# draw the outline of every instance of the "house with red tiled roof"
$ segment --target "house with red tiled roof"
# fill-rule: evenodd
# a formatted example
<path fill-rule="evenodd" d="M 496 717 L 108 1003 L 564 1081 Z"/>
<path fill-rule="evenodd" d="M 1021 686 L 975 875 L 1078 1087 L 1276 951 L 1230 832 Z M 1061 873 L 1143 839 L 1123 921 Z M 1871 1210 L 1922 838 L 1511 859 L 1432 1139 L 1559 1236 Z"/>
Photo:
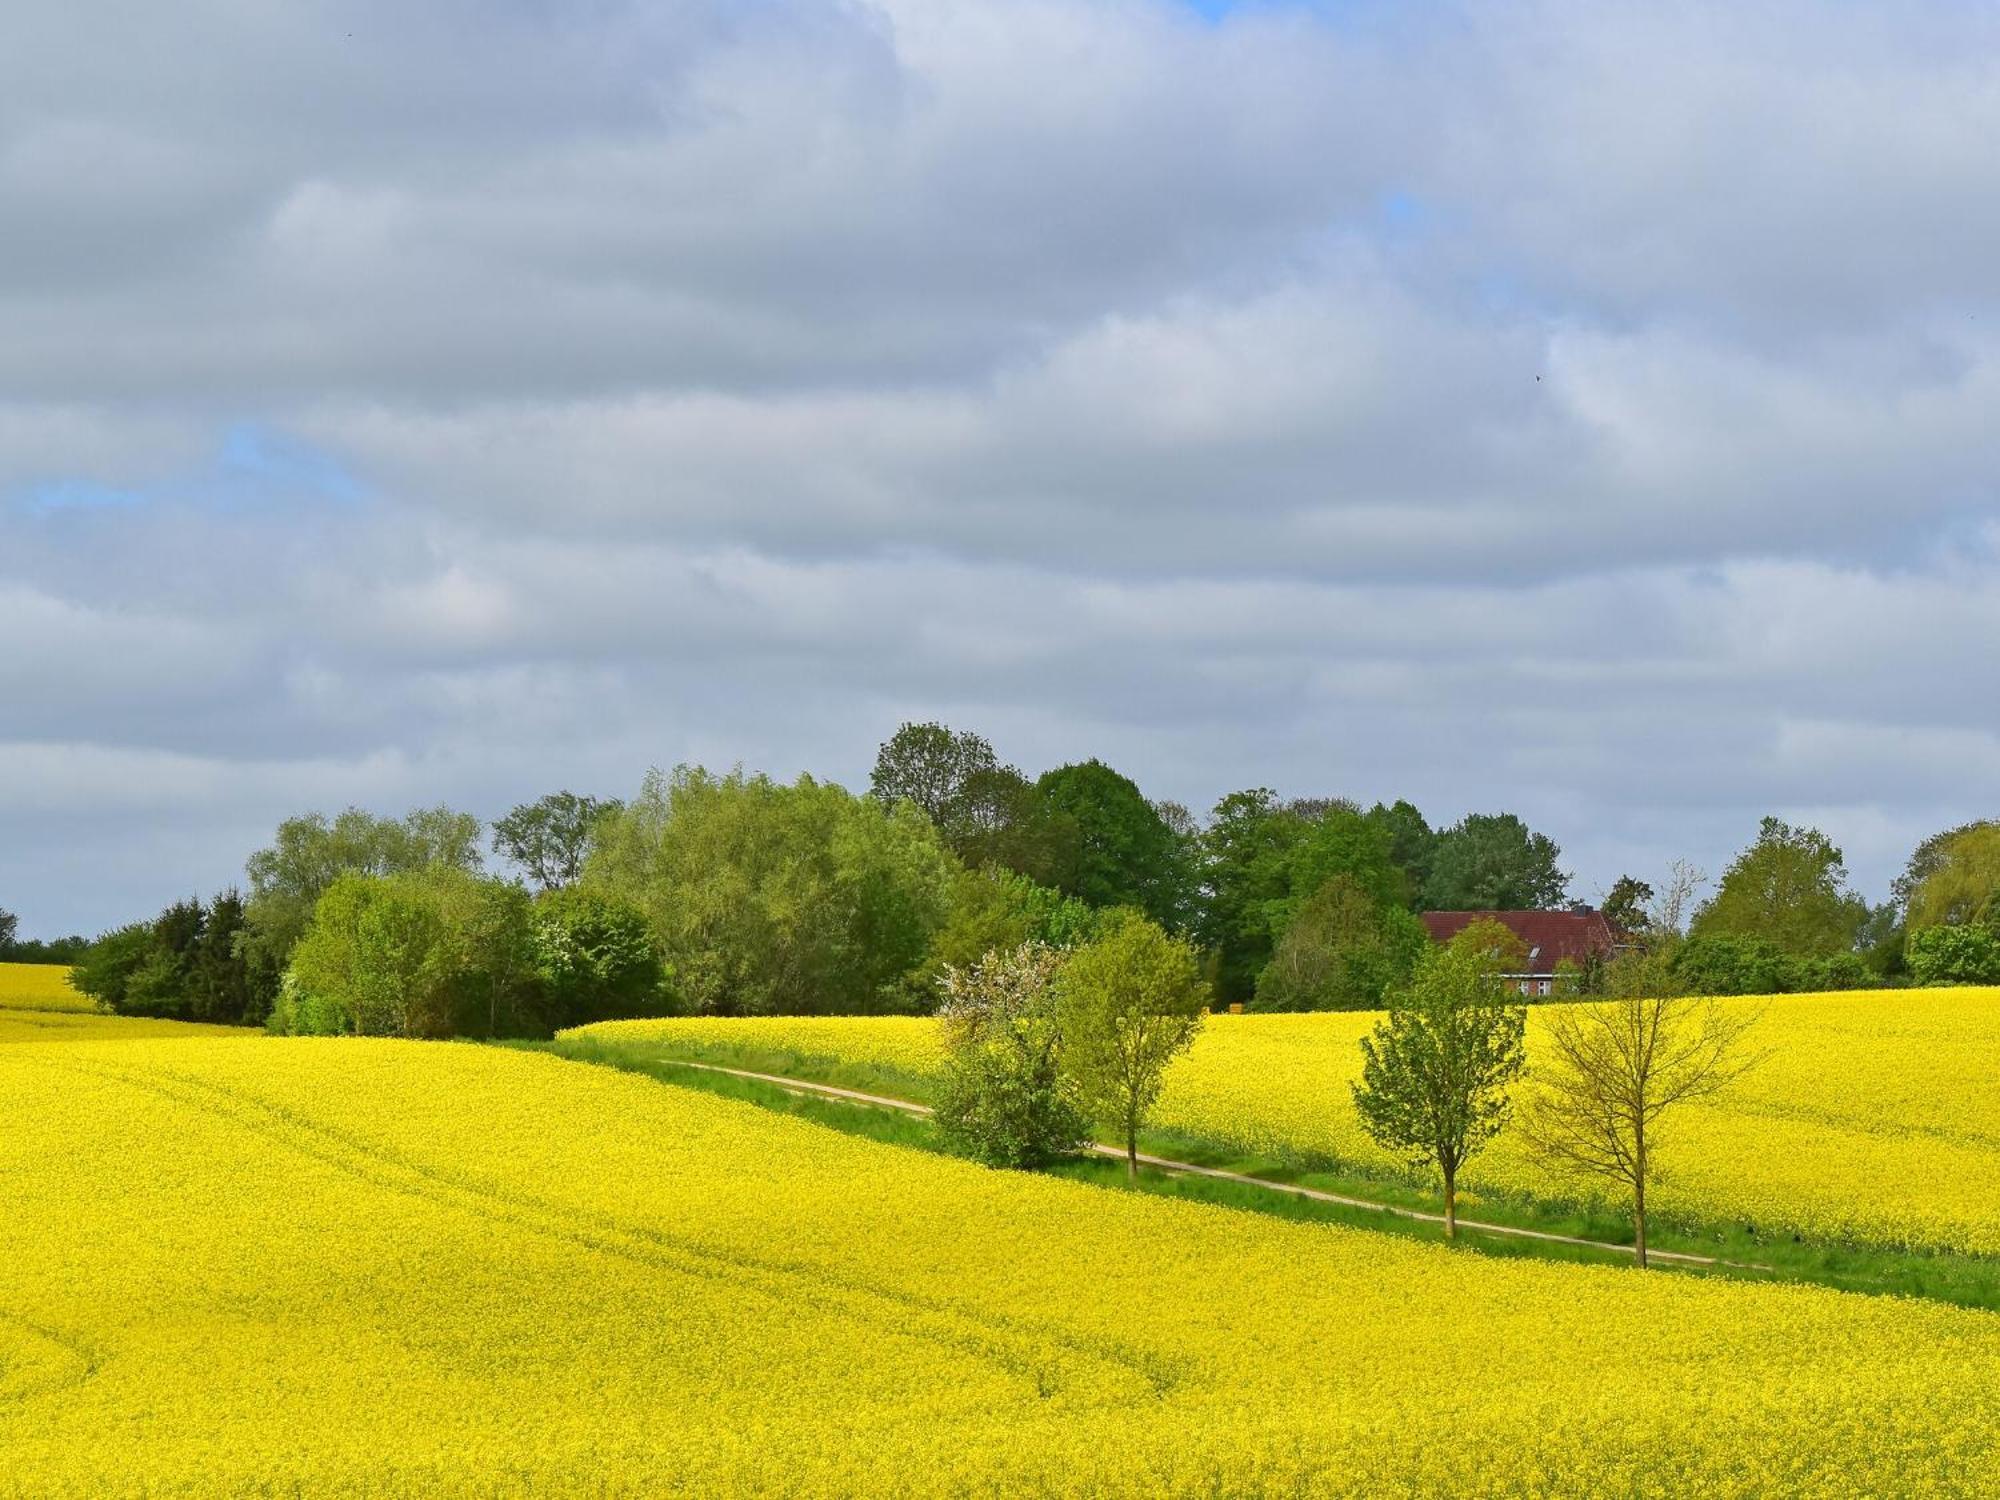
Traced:
<path fill-rule="evenodd" d="M 1523 996 L 1550 996 L 1563 984 L 1557 966 L 1566 962 L 1579 969 L 1593 960 L 1607 961 L 1627 943 L 1623 935 L 1609 922 L 1602 911 L 1579 905 L 1561 911 L 1435 911 L 1418 914 L 1433 942 L 1445 943 L 1474 922 L 1485 920 L 1501 923 L 1521 941 L 1527 956 L 1521 971 L 1502 975 Z"/>

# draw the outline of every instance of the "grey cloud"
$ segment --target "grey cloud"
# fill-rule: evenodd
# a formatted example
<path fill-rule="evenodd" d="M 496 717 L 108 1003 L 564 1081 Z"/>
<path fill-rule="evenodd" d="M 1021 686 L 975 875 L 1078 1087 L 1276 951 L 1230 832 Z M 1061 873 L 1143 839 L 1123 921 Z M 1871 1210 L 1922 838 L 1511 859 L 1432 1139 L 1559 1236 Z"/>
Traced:
<path fill-rule="evenodd" d="M 1823 821 L 1876 890 L 1918 836 L 2000 805 L 1994 652 L 1999 592 L 2000 27 L 1975 5 L 1246 7 L 1212 26 L 1167 0 L 567 5 L 459 1 L 437 6 L 46 6 L 19 19 L 0 70 L 0 899 L 37 930 L 103 923 L 229 879 L 276 818 L 304 806 L 453 800 L 489 814 L 554 785 L 627 791 L 646 765 L 689 758 L 864 780 L 875 742 L 906 715 L 977 726 L 1028 768 L 1097 753 L 1197 808 L 1237 784 L 1417 800 L 1435 817 L 1513 806 L 1562 840 L 1586 893 L 1685 853 L 1716 869 L 1770 809 Z M 305 446 L 296 462 L 232 463 L 228 436 L 244 426 Z"/>

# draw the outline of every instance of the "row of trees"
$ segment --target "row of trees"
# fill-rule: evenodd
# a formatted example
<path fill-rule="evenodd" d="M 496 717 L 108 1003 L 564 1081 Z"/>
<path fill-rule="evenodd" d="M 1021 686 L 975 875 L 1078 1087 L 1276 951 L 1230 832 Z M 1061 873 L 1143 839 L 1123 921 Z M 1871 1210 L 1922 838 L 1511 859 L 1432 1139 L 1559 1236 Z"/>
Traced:
<path fill-rule="evenodd" d="M 53 964 L 71 964 L 88 946 L 90 941 L 81 935 L 50 940 L 22 940 L 19 935 L 19 917 L 5 908 L 0 908 L 0 963 Z"/>
<path fill-rule="evenodd" d="M 2000 823 L 1967 824 L 1924 840 L 1892 887 L 1890 901 L 1873 907 L 1851 888 L 1841 850 L 1818 830 L 1766 817 L 1756 840 L 1730 864 L 1707 902 L 1693 904 L 1704 879 L 1683 864 L 1669 876 L 1674 909 L 1691 911 L 1683 941 L 1672 952 L 1672 979 L 1683 991 L 1707 994 L 1749 994 L 1846 988 L 1904 981 L 1920 984 L 2000 984 Z M 1606 914 L 1634 932 L 1658 931 L 1652 887 L 1626 877 L 1606 901 Z M 1678 917 L 1670 927 L 1680 937 Z"/>
<path fill-rule="evenodd" d="M 906 725 L 882 747 L 866 798 L 805 776 L 794 782 L 690 768 L 651 775 L 630 805 L 559 793 L 516 809 L 491 828 L 491 849 L 527 878 L 503 881 L 486 870 L 486 829 L 472 815 L 437 807 L 387 819 L 356 810 L 288 819 L 248 862 L 249 891 L 171 907 L 154 920 L 105 935 L 80 965 L 80 982 L 117 1009 L 306 1029 L 537 1030 L 598 1014 L 915 1011 L 934 1006 L 936 975 L 1030 940 L 1075 945 L 1106 910 L 1130 908 L 1197 948 L 1216 1003 L 1285 1010 L 1372 1007 L 1408 982 L 1428 944 L 1417 914 L 1427 907 L 1547 907 L 1567 886 L 1555 844 L 1510 814 L 1476 815 L 1434 830 L 1414 805 L 1280 799 L 1265 788 L 1228 794 L 1201 820 L 1174 805 L 1149 803 L 1130 779 L 1093 760 L 1030 778 L 999 761 L 980 737 L 932 725 Z M 1888 909 L 1872 909 L 1849 889 L 1840 851 L 1818 832 L 1771 819 L 1700 905 L 1697 880 L 1674 892 L 1672 979 L 1684 992 L 1743 993 L 1883 982 L 1906 972 L 1925 982 L 2000 981 L 2000 828 L 1978 823 L 1926 841 Z M 1649 884 L 1627 876 L 1609 893 L 1607 915 L 1636 931 L 1660 902 Z M 384 966 L 381 993 L 418 997 L 395 1009 L 357 988 L 357 966 Z M 566 964 L 603 977 L 605 999 L 585 1003 Z M 1609 994 L 1614 969 L 1577 974 L 1577 988 Z M 299 959 L 303 941 L 323 915 L 326 934 Z"/>
<path fill-rule="evenodd" d="M 1071 950 L 1032 940 L 1008 951 L 991 951 L 969 968 L 946 967 L 939 981 L 945 999 L 939 1013 L 946 1060 L 937 1095 L 936 1118 L 946 1142 L 991 1166 L 1037 1166 L 1087 1144 L 1093 1120 L 1125 1143 L 1128 1173 L 1137 1176 L 1139 1133 L 1159 1093 L 1168 1063 L 1194 1042 L 1211 996 L 1195 950 L 1131 907 L 1108 911 L 1092 936 Z"/>
<path fill-rule="evenodd" d="M 1555 843 L 1510 814 L 1475 815 L 1438 830 L 1408 801 L 1362 808 L 1341 798 L 1281 799 L 1267 787 L 1230 793 L 1201 821 L 1175 802 L 1149 802 L 1130 779 L 1096 760 L 1060 767 L 1033 780 L 1001 762 L 981 736 L 933 724 L 906 724 L 880 749 L 870 788 L 883 803 L 907 802 L 926 815 L 949 849 L 970 868 L 998 866 L 1097 908 L 1130 906 L 1200 945 L 1217 1000 L 1262 1009 L 1347 1008 L 1379 1004 L 1388 986 L 1404 979 L 1426 940 L 1414 913 L 1427 909 L 1533 908 L 1560 905 L 1569 883 Z"/>
<path fill-rule="evenodd" d="M 1654 1179 L 1660 1121 L 1680 1105 L 1723 1089 L 1759 1060 L 1742 1046 L 1756 1016 L 1677 991 L 1663 956 L 1673 936 L 1658 933 L 1650 951 L 1624 957 L 1620 999 L 1545 1011 L 1540 1062 L 1519 1121 L 1530 1149 L 1551 1167 L 1611 1181 L 1631 1195 L 1638 1264 L 1647 1265 L 1647 1190 Z M 1509 996 L 1497 976 L 1511 961 L 1508 931 L 1494 924 L 1474 924 L 1420 960 L 1411 985 L 1393 995 L 1387 1015 L 1362 1042 L 1363 1070 L 1351 1093 L 1362 1124 L 1379 1145 L 1439 1174 L 1443 1187 L 1447 1236 L 1456 1237 L 1457 1178 L 1466 1163 L 1514 1119 L 1514 1088 L 1527 1072 L 1526 1011 Z"/>
<path fill-rule="evenodd" d="M 115 1012 L 312 1032 L 368 1032 L 420 1036 L 532 1033 L 614 1015 L 655 1013 L 662 1008 L 660 960 L 644 917 L 611 900 L 550 886 L 533 898 L 522 884 L 485 874 L 481 822 L 467 814 L 434 807 L 391 820 L 352 808 L 332 818 L 312 813 L 282 822 L 272 843 L 249 858 L 250 893 L 226 891 L 209 902 L 179 901 L 153 920 L 106 933 L 80 956 L 72 976 L 78 988 Z M 590 821 L 610 809 L 562 794 L 518 811 L 495 829 L 494 846 L 510 859 L 522 859 L 524 828 L 546 843 L 551 820 L 569 819 L 568 841 L 579 851 L 588 843 Z"/>
<path fill-rule="evenodd" d="M 1419 955 L 1409 981 L 1392 992 L 1386 1015 L 1361 1042 L 1362 1071 L 1350 1090 L 1362 1126 L 1379 1145 L 1442 1180 L 1446 1236 L 1456 1237 L 1459 1176 L 1466 1164 L 1516 1118 L 1517 1085 L 1529 1083 L 1518 1123 L 1532 1151 L 1557 1170 L 1608 1179 L 1631 1196 L 1638 1264 L 1647 1265 L 1647 1192 L 1655 1177 L 1660 1123 L 1679 1106 L 1723 1089 L 1759 1060 L 1742 1046 L 1756 1015 L 1674 990 L 1669 959 L 1678 935 L 1649 928 L 1642 947 L 1618 959 L 1622 998 L 1546 1012 L 1540 1064 L 1529 1076 L 1525 1008 L 1501 981 L 1522 960 L 1509 929 L 1486 921 Z M 1197 1036 L 1209 996 L 1196 951 L 1131 908 L 1108 913 L 1093 937 L 1072 951 L 1033 941 L 941 975 L 944 1061 L 935 1114 L 946 1143 L 991 1166 L 1032 1168 L 1086 1147 L 1094 1123 L 1124 1141 L 1128 1173 L 1137 1176 L 1139 1135 L 1170 1064 Z"/>
<path fill-rule="evenodd" d="M 1363 807 L 1338 798 L 1281 799 L 1265 787 L 1229 793 L 1200 820 L 1176 803 L 1148 802 L 1134 783 L 1098 761 L 1062 767 L 1033 780 L 999 762 L 987 740 L 937 724 L 908 724 L 882 747 L 870 784 L 878 799 L 910 801 L 928 816 L 949 848 L 970 866 L 998 865 L 1096 906 L 1131 905 L 1200 945 L 1218 1002 L 1285 1010 L 1375 1006 L 1408 976 L 1426 945 L 1416 915 L 1426 910 L 1549 909 L 1563 905 L 1570 884 L 1555 843 L 1511 814 L 1474 815 L 1437 829 L 1407 800 Z M 1851 887 L 1841 850 L 1819 830 L 1769 817 L 1702 902 L 1699 879 L 1679 896 L 1675 982 L 1691 993 L 1730 994 L 1847 988 L 1888 983 L 2000 983 L 2000 825 L 1976 822 L 1924 841 L 1886 903 L 1873 907 Z M 1651 927 L 1652 884 L 1627 874 L 1604 897 L 1605 914 L 1627 934 Z M 1578 987 L 1602 993 L 1609 971 L 1577 975 Z"/>
<path fill-rule="evenodd" d="M 1091 934 L 1099 909 L 996 864 L 968 869 L 915 807 L 855 796 L 832 784 L 685 768 L 651 775 L 629 805 L 558 794 L 516 809 L 493 827 L 493 847 L 533 881 L 499 879 L 485 869 L 479 821 L 440 807 L 389 820 L 357 810 L 289 819 L 248 862 L 250 893 L 217 898 L 213 922 L 184 921 L 193 903 L 103 937 L 78 968 L 77 983 L 110 1008 L 135 1013 L 266 1024 L 281 1031 L 448 1035 L 534 1034 L 607 1016 L 673 1013 L 858 1013 L 931 1009 L 937 971 L 1031 939 L 1073 945 Z M 229 972 L 225 998 L 203 977 L 217 963 Z M 192 928 L 202 928 L 200 966 L 189 957 Z"/>

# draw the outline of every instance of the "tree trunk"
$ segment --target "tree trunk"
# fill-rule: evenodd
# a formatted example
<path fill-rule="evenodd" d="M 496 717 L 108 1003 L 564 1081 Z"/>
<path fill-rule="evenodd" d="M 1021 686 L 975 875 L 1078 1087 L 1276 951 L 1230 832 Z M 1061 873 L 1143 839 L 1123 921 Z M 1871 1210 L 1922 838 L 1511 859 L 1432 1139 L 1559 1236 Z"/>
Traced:
<path fill-rule="evenodd" d="M 1136 1112 L 1128 1112 L 1126 1137 L 1128 1172 L 1128 1180 L 1136 1183 L 1137 1173 L 1136 1131 L 1137 1123 Z"/>
<path fill-rule="evenodd" d="M 1634 1176 L 1634 1214 L 1636 1257 L 1638 1267 L 1643 1269 L 1648 1267 L 1646 1228 L 1646 1214 L 1645 1191 L 1648 1167 L 1643 1124 L 1635 1131 Z"/>
<path fill-rule="evenodd" d="M 1456 1240 L 1456 1205 L 1455 1164 L 1444 1166 L 1445 1233 L 1448 1240 Z"/>

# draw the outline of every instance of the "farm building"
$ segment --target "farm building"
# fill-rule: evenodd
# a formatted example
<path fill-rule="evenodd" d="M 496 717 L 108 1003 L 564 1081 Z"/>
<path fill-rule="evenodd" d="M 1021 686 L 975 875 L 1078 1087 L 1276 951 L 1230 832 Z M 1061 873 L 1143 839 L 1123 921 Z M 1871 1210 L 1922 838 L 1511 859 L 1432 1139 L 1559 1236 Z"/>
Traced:
<path fill-rule="evenodd" d="M 1563 910 L 1467 911 L 1433 911 L 1419 914 L 1433 942 L 1445 943 L 1473 922 L 1487 920 L 1499 922 L 1515 934 L 1527 951 L 1523 970 L 1502 976 L 1525 996 L 1549 996 L 1557 990 L 1559 983 L 1558 966 L 1566 962 L 1580 969 L 1593 960 L 1608 961 L 1625 941 L 1601 911 L 1584 905 Z"/>

